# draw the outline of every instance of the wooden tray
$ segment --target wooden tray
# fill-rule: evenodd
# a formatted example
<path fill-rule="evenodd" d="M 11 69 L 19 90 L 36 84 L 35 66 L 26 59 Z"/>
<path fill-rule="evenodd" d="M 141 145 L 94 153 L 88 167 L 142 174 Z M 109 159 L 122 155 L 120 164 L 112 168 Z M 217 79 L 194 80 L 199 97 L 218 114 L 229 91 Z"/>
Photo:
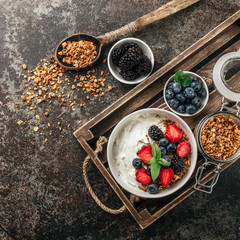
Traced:
<path fill-rule="evenodd" d="M 189 125 L 193 129 L 198 122 L 207 114 L 217 111 L 221 105 L 221 97 L 212 85 L 212 70 L 217 60 L 223 55 L 228 52 L 232 52 L 240 49 L 240 10 L 233 15 L 167 64 L 151 75 L 148 79 L 137 86 L 83 126 L 73 133 L 76 138 L 102 174 L 140 226 L 141 228 L 145 228 L 176 206 L 195 191 L 193 187 L 195 183 L 195 172 L 187 184 L 175 193 L 167 197 L 153 200 L 149 199 L 141 199 L 137 202 L 133 204 L 129 201 L 130 196 L 126 191 L 119 186 L 112 176 L 107 167 L 106 160 L 106 155 L 96 156 L 94 152 L 96 140 L 102 135 L 108 136 L 114 126 L 124 117 L 130 113 L 141 108 L 151 107 L 160 108 L 167 108 L 161 95 L 164 85 L 168 78 L 178 70 L 189 70 L 195 72 L 203 77 L 209 87 L 209 101 L 205 109 L 199 115 L 184 119 Z M 213 178 L 212 168 L 205 171 L 202 183 L 206 183 Z M 239 88 L 240 82 L 236 79 L 232 84 Z M 235 162 L 222 165 L 222 171 Z M 197 166 L 204 162 L 200 156 Z"/>

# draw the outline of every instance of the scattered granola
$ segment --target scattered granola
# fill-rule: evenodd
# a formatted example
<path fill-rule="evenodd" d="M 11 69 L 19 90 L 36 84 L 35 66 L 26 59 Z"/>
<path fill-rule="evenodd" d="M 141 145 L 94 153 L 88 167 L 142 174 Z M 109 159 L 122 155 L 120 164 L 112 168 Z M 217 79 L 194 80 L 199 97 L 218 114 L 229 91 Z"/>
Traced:
<path fill-rule="evenodd" d="M 63 42 L 62 45 L 62 51 L 58 51 L 58 55 L 62 56 L 66 56 L 67 57 L 63 57 L 63 62 L 76 67 L 81 67 L 85 65 L 90 65 L 96 57 L 97 54 L 96 47 L 91 41 L 85 41 L 81 40 L 77 42 L 76 41 L 70 42 L 71 41 Z"/>
<path fill-rule="evenodd" d="M 228 158 L 236 153 L 240 146 L 240 130 L 238 125 L 233 119 L 226 115 L 222 114 L 221 115 L 217 115 L 210 118 L 205 124 L 202 130 L 201 135 L 201 141 L 203 148 L 208 155 L 213 158 L 220 160 L 224 160 Z"/>
<path fill-rule="evenodd" d="M 59 106 L 70 108 L 73 111 L 77 110 L 77 106 L 85 107 L 87 101 L 98 99 L 103 104 L 102 98 L 106 92 L 112 90 L 112 86 L 106 83 L 106 78 L 108 74 L 93 68 L 81 75 L 77 72 L 73 73 L 73 78 L 70 79 L 69 74 L 61 67 L 56 62 L 54 56 L 48 59 L 50 60 L 43 59 L 37 64 L 36 68 L 32 70 L 28 70 L 26 64 L 21 65 L 26 73 L 22 74 L 24 85 L 23 92 L 21 98 L 22 102 L 25 103 L 28 108 L 35 111 L 35 118 L 38 120 L 49 116 L 49 109 L 44 107 L 48 106 L 54 102 L 59 104 Z M 75 98 L 73 94 L 76 91 L 86 94 L 86 97 Z M 57 125 L 57 126 L 60 131 L 65 127 L 70 127 L 69 123 L 65 124 Z M 50 127 L 50 123 L 46 123 L 46 129 Z M 37 132 L 38 128 L 36 126 L 33 130 Z M 41 107 L 45 111 L 38 111 Z M 44 124 L 46 119 L 40 123 Z M 19 120 L 18 125 L 22 124 Z M 80 125 L 81 121 L 78 122 Z"/>

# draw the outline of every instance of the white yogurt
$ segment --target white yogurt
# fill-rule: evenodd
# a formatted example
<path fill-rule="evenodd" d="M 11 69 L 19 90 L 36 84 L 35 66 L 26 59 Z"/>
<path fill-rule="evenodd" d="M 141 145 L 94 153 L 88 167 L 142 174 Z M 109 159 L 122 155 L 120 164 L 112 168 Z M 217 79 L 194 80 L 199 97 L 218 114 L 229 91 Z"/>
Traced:
<path fill-rule="evenodd" d="M 165 133 L 166 129 L 163 123 L 164 118 L 160 116 L 151 114 L 144 114 L 137 117 L 130 121 L 125 124 L 115 141 L 113 145 L 113 153 L 112 151 L 113 160 L 118 167 L 118 176 L 125 182 L 133 187 L 138 188 L 139 183 L 136 180 L 135 173 L 135 169 L 132 165 L 133 159 L 138 157 L 136 153 L 140 150 L 142 146 L 150 142 L 152 142 L 151 138 L 147 138 L 148 130 L 151 125 L 156 125 Z"/>

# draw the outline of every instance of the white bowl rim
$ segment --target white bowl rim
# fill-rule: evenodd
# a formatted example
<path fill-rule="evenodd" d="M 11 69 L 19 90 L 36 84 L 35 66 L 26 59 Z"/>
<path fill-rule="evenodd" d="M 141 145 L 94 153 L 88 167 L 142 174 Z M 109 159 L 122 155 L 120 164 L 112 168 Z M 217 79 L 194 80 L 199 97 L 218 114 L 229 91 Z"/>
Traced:
<path fill-rule="evenodd" d="M 125 84 L 132 85 L 140 83 L 146 79 L 147 79 L 150 74 L 152 73 L 154 66 L 154 57 L 153 53 L 151 49 L 148 45 L 148 44 L 143 41 L 143 40 L 136 38 L 124 38 L 118 41 L 113 45 L 109 51 L 107 59 L 107 62 L 109 70 L 115 79 Z M 115 72 L 110 65 L 110 60 L 111 54 L 113 50 L 116 46 L 116 45 L 120 45 L 120 43 L 125 42 L 129 42 L 127 41 L 139 42 L 145 46 L 151 56 L 152 60 L 151 59 L 152 64 L 152 68 L 149 74 L 146 75 L 141 77 L 139 80 L 128 81 L 118 77 L 115 73 Z"/>
<path fill-rule="evenodd" d="M 163 94 L 164 100 L 169 109 L 176 114 L 180 116 L 187 117 L 193 116 L 198 114 L 199 113 L 204 109 L 207 104 L 209 98 L 209 94 L 208 87 L 206 83 L 203 79 L 202 77 L 195 73 L 190 71 L 182 71 L 186 74 L 190 74 L 191 76 L 191 74 L 195 76 L 200 78 L 206 90 L 206 97 L 205 97 L 203 106 L 197 111 L 193 114 L 185 113 L 180 113 L 176 111 L 172 108 L 169 105 L 167 100 L 165 96 L 165 93 L 168 83 L 171 81 L 175 74 L 170 77 L 167 81 L 164 86 Z"/>
<path fill-rule="evenodd" d="M 116 125 L 111 134 L 107 145 L 107 159 L 110 170 L 112 175 L 119 185 L 126 190 L 131 193 L 142 198 L 160 198 L 165 197 L 172 194 L 184 186 L 188 181 L 192 175 L 196 167 L 198 151 L 196 141 L 194 135 L 192 131 L 188 125 L 182 118 L 171 112 L 170 111 L 158 108 L 147 108 L 139 110 L 133 112 L 126 116 Z M 190 142 L 191 146 L 192 151 L 191 158 L 191 163 L 189 168 L 182 179 L 175 183 L 178 186 L 174 186 L 174 185 L 167 189 L 159 191 L 157 194 L 151 194 L 147 192 L 141 191 L 138 193 L 132 191 L 128 189 L 128 184 L 124 184 L 114 171 L 114 165 L 111 160 L 110 162 L 111 156 L 111 151 L 115 138 L 116 133 L 118 132 L 127 120 L 138 114 L 141 115 L 141 113 L 145 113 L 148 112 L 156 112 L 156 114 L 163 113 L 168 114 L 172 116 L 178 120 L 177 124 L 181 123 L 185 128 L 189 130 L 189 132 L 187 135 L 190 141 L 190 137 L 192 141 Z"/>

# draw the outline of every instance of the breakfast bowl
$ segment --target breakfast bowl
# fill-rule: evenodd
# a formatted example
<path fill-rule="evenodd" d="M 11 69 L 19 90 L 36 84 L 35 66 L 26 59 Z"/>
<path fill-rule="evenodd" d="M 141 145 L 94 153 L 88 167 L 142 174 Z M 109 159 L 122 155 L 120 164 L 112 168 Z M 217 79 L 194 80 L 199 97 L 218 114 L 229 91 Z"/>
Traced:
<path fill-rule="evenodd" d="M 144 198 L 158 198 L 165 197 L 175 192 L 185 185 L 193 173 L 197 162 L 197 146 L 196 141 L 192 132 L 188 125 L 177 115 L 169 111 L 156 108 L 145 109 L 139 110 L 128 115 L 117 124 L 110 135 L 107 147 L 107 159 L 110 170 L 117 183 L 131 194 Z M 156 144 L 156 141 L 152 140 L 153 134 L 149 131 L 158 125 L 162 132 L 161 139 L 167 138 L 170 139 L 168 133 L 168 128 L 173 127 L 173 125 L 182 133 L 181 140 L 175 138 L 173 142 L 168 145 L 177 145 L 176 152 L 180 149 L 178 147 L 187 141 L 190 148 L 189 155 L 182 160 L 188 159 L 184 166 L 185 168 L 182 173 L 174 173 L 172 180 L 168 185 L 164 184 L 160 174 L 174 167 L 167 165 L 161 165 L 159 174 L 156 180 L 151 179 L 153 174 L 151 168 L 149 174 L 148 170 L 150 163 L 142 160 L 141 166 L 136 167 L 133 162 L 137 159 L 141 158 L 140 153 L 143 149 L 152 147 L 153 151 L 155 145 L 161 149 L 161 157 L 167 159 L 166 155 L 172 156 L 172 160 L 176 158 L 176 153 L 172 155 L 168 153 L 163 153 L 163 148 L 160 148 L 160 142 Z M 137 177 L 140 170 L 142 173 L 143 171 L 148 180 L 150 178 L 148 185 L 144 185 Z M 158 186 L 158 190 L 153 195 L 148 188 L 152 183 Z M 150 155 L 155 157 L 152 151 Z"/>
<path fill-rule="evenodd" d="M 137 84 L 145 80 L 151 73 L 153 69 L 154 65 L 154 56 L 152 51 L 148 45 L 143 41 L 139 39 L 135 38 L 124 38 L 113 45 L 108 54 L 107 62 L 109 70 L 115 79 L 123 83 L 128 84 Z M 130 59 L 131 62 L 129 63 L 129 57 L 125 59 L 127 59 L 127 64 L 124 64 L 123 58 L 127 50 L 129 53 L 129 48 L 133 46 L 137 48 L 140 52 L 136 51 L 136 59 Z M 122 58 L 122 64 L 119 65 L 119 59 Z M 137 49 L 132 48 L 132 52 Z M 131 56 L 135 54 L 135 53 L 130 53 Z M 138 54 L 142 55 L 139 58 Z M 132 67 L 129 70 L 128 67 Z M 127 65 L 131 64 L 131 66 Z"/>
<path fill-rule="evenodd" d="M 189 71 L 183 71 L 179 70 L 178 72 L 169 78 L 165 84 L 163 96 L 166 104 L 171 111 L 181 116 L 187 117 L 195 115 L 201 112 L 207 104 L 209 96 L 209 93 L 207 85 L 203 79 L 197 74 Z M 183 79 L 184 76 L 187 79 Z"/>

